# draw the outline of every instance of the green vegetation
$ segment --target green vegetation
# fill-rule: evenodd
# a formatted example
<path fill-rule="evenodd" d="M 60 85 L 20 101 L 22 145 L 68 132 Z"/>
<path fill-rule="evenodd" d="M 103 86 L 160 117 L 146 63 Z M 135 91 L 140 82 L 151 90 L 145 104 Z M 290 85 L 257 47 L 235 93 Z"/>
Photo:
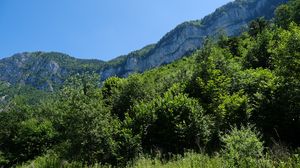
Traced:
<path fill-rule="evenodd" d="M 0 166 L 7 167 L 142 167 L 268 167 L 300 167 L 300 75 L 300 21 L 297 16 L 300 12 L 300 0 L 293 0 L 277 9 L 275 23 L 268 22 L 261 18 L 249 23 L 249 30 L 238 37 L 221 36 L 217 43 L 207 39 L 204 47 L 193 54 L 171 64 L 148 71 L 142 74 L 134 74 L 125 79 L 112 77 L 100 84 L 98 75 L 94 73 L 76 74 L 69 78 L 58 92 L 44 97 L 36 93 L 35 100 L 30 93 L 12 97 L 0 113 Z M 7 92 L 11 86 L 1 82 L 0 89 Z M 284 10 L 290 11 L 289 15 L 285 15 Z"/>
<path fill-rule="evenodd" d="M 154 49 L 156 45 L 155 44 L 152 44 L 148 45 L 139 50 L 135 51 L 132 52 L 127 55 L 120 56 L 110 61 L 108 61 L 105 67 L 114 66 L 121 65 L 119 64 L 124 64 L 124 63 L 128 57 L 129 58 L 135 57 L 137 58 L 144 57 L 149 53 L 150 53 L 152 49 Z"/>

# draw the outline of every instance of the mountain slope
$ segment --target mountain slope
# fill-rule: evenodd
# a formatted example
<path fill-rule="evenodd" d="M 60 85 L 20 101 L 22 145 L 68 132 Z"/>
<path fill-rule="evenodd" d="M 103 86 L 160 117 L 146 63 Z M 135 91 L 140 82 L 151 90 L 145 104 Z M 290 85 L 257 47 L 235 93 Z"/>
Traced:
<path fill-rule="evenodd" d="M 238 35 L 241 31 L 242 27 L 247 25 L 248 22 L 259 17 L 264 17 L 268 19 L 272 17 L 275 9 L 279 5 L 288 0 L 237 0 L 217 9 L 213 14 L 207 16 L 201 20 L 186 22 L 178 26 L 173 30 L 168 33 L 156 44 L 152 44 L 126 55 L 118 57 L 108 62 L 96 60 L 88 60 L 76 59 L 65 54 L 53 52 L 47 53 L 42 52 L 26 53 L 17 54 L 11 57 L 0 60 L 0 81 L 8 82 L 11 84 L 22 84 L 29 85 L 42 90 L 52 91 L 59 87 L 64 80 L 72 74 L 88 71 L 95 71 L 101 75 L 101 81 L 113 76 L 125 77 L 134 72 L 143 72 L 155 67 L 170 63 L 187 55 L 201 47 L 204 40 L 207 36 L 214 36 L 221 32 L 226 32 L 229 36 Z"/>
<path fill-rule="evenodd" d="M 99 71 L 105 62 L 97 60 L 87 60 L 77 59 L 61 53 L 53 52 L 46 53 L 44 52 L 35 52 L 33 53 L 25 53 L 15 54 L 14 56 L 0 60 L 0 81 L 4 81 L 8 82 L 13 85 L 17 84 L 21 84 L 30 85 L 41 90 L 52 91 L 57 87 L 71 74 L 75 73 L 79 73 L 87 71 Z"/>
<path fill-rule="evenodd" d="M 274 11 L 277 6 L 288 1 L 286 0 L 237 0 L 217 9 L 215 12 L 198 21 L 186 22 L 176 27 L 175 29 L 168 33 L 156 44 L 154 48 L 150 50 L 142 57 L 135 57 L 129 56 L 120 63 L 119 66 L 108 67 L 103 70 L 102 79 L 106 79 L 107 77 L 115 75 L 124 77 L 133 72 L 141 72 L 165 64 L 169 63 L 184 56 L 201 47 L 205 37 L 209 36 L 213 36 L 217 34 L 221 31 L 225 31 L 230 36 L 240 34 L 242 26 L 246 26 L 248 22 L 255 19 L 255 18 L 262 17 L 269 19 L 273 16 Z"/>

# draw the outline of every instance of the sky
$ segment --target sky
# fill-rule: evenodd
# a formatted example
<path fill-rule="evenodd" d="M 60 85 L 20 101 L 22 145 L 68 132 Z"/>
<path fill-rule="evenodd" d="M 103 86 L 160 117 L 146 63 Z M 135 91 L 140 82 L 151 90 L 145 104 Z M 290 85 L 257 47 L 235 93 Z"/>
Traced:
<path fill-rule="evenodd" d="M 0 0 L 0 58 L 8 57 L 16 53 L 22 52 L 45 51 L 55 51 L 65 53 L 77 58 L 108 60 L 141 48 L 149 44 L 155 43 L 167 33 L 181 23 L 185 21 L 201 19 L 208 14 L 212 13 L 215 9 L 233 0 Z"/>

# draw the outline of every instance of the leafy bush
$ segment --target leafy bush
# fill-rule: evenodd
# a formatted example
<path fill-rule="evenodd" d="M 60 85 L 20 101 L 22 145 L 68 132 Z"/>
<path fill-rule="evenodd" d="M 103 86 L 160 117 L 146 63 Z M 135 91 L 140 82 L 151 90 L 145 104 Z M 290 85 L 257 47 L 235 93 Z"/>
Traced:
<path fill-rule="evenodd" d="M 261 158 L 263 157 L 263 152 L 264 148 L 263 146 L 263 142 L 261 142 L 259 133 L 255 131 L 253 127 L 249 126 L 246 127 L 242 126 L 240 130 L 236 127 L 232 128 L 230 132 L 226 134 L 225 134 L 221 137 L 221 141 L 224 143 L 224 147 L 222 151 L 222 152 L 224 156 L 225 160 L 227 160 L 229 165 L 236 167 L 241 167 L 245 166 L 247 167 L 254 166 L 256 161 Z"/>

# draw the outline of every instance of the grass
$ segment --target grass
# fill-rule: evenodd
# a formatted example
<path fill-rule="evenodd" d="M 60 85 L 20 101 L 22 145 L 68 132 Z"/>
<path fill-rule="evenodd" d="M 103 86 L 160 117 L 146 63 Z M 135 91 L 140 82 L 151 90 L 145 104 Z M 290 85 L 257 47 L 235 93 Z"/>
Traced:
<path fill-rule="evenodd" d="M 173 160 L 167 161 L 161 161 L 160 159 L 156 158 L 153 159 L 145 157 L 141 157 L 137 160 L 131 165 L 128 166 L 128 168 L 132 168 L 130 167 L 137 168 L 183 168 L 213 168 L 222 167 L 223 163 L 223 159 L 222 158 L 217 156 L 212 158 L 207 155 L 202 154 L 190 153 L 186 153 L 185 156 L 177 156 L 172 159 Z"/>
<path fill-rule="evenodd" d="M 262 158 L 257 159 L 253 159 L 253 161 L 247 163 L 243 162 L 239 163 L 240 162 L 232 163 L 230 162 L 223 157 L 219 155 L 211 156 L 204 154 L 200 154 L 192 152 L 188 152 L 183 156 L 175 156 L 170 160 L 166 161 L 158 158 L 160 157 L 153 158 L 146 156 L 141 156 L 128 164 L 125 168 L 233 168 L 231 167 L 249 168 L 300 168 L 300 156 L 297 154 L 291 155 L 290 157 L 283 160 L 272 160 L 272 157 L 267 155 Z M 56 156 L 52 155 L 53 156 L 48 155 L 36 158 L 35 160 L 23 165 L 17 166 L 17 168 L 83 168 L 110 168 L 114 166 L 97 164 L 91 166 L 84 165 L 79 162 L 68 162 L 60 159 Z"/>

